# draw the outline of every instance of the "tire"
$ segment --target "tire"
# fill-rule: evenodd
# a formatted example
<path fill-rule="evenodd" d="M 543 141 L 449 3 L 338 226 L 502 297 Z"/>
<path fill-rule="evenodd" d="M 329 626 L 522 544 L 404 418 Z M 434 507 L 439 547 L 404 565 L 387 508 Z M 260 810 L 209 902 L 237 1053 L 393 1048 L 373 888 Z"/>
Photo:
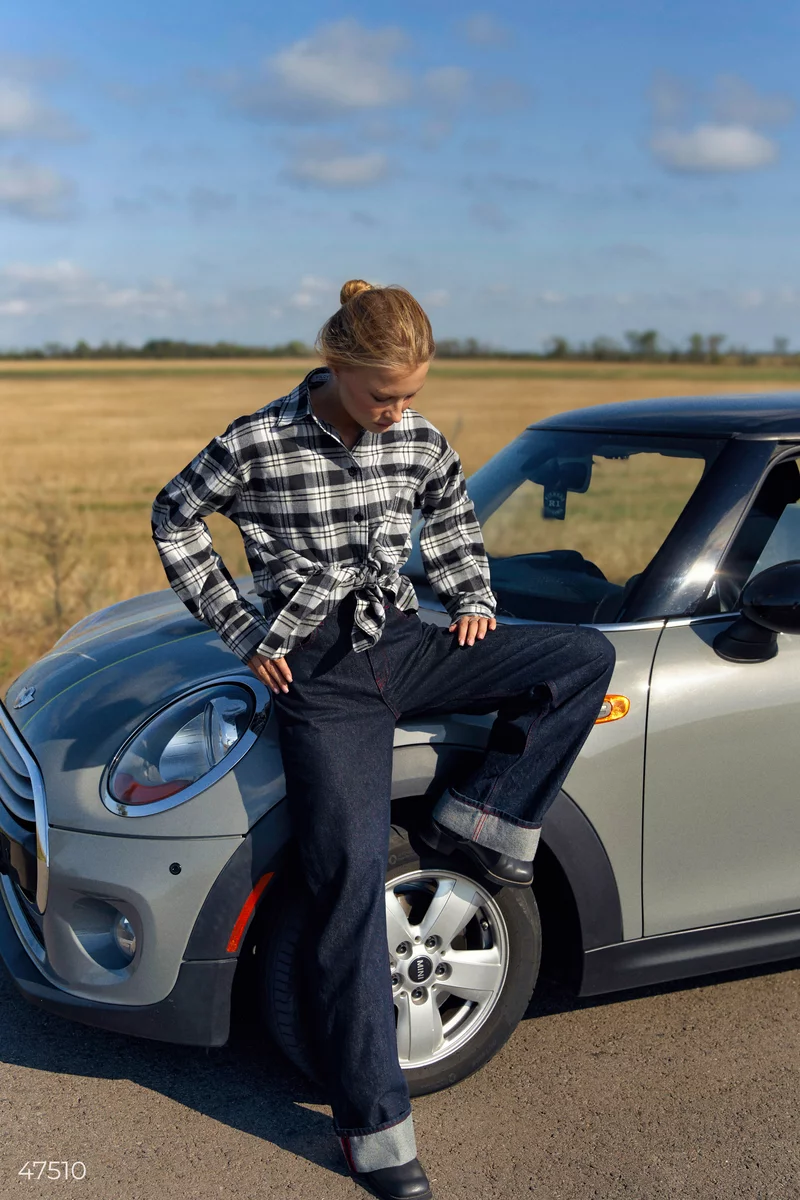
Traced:
<path fill-rule="evenodd" d="M 394 915 L 403 909 L 415 924 L 423 920 L 436 889 L 442 905 L 447 891 L 452 891 L 451 901 L 469 918 L 461 933 L 431 949 L 408 942 L 406 953 L 390 946 L 398 1028 L 398 1054 L 412 1097 L 448 1088 L 482 1068 L 505 1045 L 525 1012 L 536 984 L 541 956 L 541 924 L 532 888 L 498 887 L 483 880 L 463 857 L 437 855 L 419 842 L 419 854 L 404 831 L 392 825 L 387 868 L 387 900 Z M 299 987 L 299 944 L 311 910 L 311 895 L 297 876 L 285 884 L 281 905 L 272 912 L 269 939 L 259 938 L 256 972 L 260 1012 L 275 1043 L 298 1069 L 319 1084 L 321 1080 L 312 1063 L 306 1030 L 311 1019 Z M 436 1018 L 435 1004 L 441 1018 L 442 1036 L 437 1045 L 428 1045 L 414 1031 L 430 1029 L 427 1013 Z M 406 971 L 428 972 L 422 987 L 412 981 Z M 458 994 L 446 986 L 457 971 Z M 426 1018 L 414 1026 L 413 1017 L 425 1009 Z M 387 922 L 394 933 L 407 927 Z M 465 982 L 474 986 L 465 997 Z"/>

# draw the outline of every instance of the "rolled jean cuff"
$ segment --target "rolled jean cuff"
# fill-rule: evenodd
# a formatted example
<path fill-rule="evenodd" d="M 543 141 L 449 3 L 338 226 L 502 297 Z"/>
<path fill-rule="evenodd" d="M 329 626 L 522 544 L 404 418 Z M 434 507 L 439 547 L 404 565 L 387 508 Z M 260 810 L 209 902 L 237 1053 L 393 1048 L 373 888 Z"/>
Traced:
<path fill-rule="evenodd" d="M 398 1166 L 411 1161 L 417 1157 L 417 1152 L 412 1115 L 411 1111 L 397 1123 L 375 1132 L 363 1134 L 348 1134 L 337 1131 L 344 1155 L 351 1170 L 357 1172 L 369 1172 L 391 1166 Z"/>
<path fill-rule="evenodd" d="M 527 862 L 533 861 L 540 837 L 541 824 L 532 824 L 488 808 L 449 788 L 439 798 L 432 811 L 432 816 L 447 829 L 460 836 L 478 844 Z"/>

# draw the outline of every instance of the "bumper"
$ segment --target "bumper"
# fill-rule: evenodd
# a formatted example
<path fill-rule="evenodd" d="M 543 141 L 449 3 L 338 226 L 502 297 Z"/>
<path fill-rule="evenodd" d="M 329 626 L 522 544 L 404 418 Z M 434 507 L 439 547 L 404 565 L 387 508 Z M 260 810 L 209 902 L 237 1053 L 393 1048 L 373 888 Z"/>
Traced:
<path fill-rule="evenodd" d="M 211 1047 L 226 1044 L 230 1029 L 233 983 L 243 939 L 256 911 L 254 907 L 239 932 L 237 945 L 231 946 L 231 934 L 256 882 L 283 869 L 290 827 L 287 805 L 282 802 L 266 813 L 239 843 L 232 856 L 224 845 L 219 851 L 223 869 L 209 863 L 200 890 L 204 899 L 187 939 L 184 932 L 179 935 L 180 950 L 168 960 L 179 963 L 168 987 L 150 1003 L 109 1002 L 103 995 L 79 994 L 59 988 L 57 980 L 37 966 L 35 940 L 24 933 L 25 916 L 7 876 L 0 876 L 0 955 L 20 994 L 32 1004 L 66 1018 L 124 1034 L 175 1043 Z M 119 839 L 129 843 L 137 873 L 142 877 L 142 863 L 162 855 L 156 842 L 143 849 L 140 839 Z M 175 905 L 165 909 L 152 942 L 162 945 L 170 940 L 175 919 Z M 182 846 L 183 861 L 192 849 L 201 855 L 205 844 L 219 843 L 220 839 L 197 839 Z M 52 898 L 56 911 L 62 893 L 60 872 L 56 872 Z M 57 860 L 64 858 L 59 831 L 53 829 Z M 174 849 L 165 847 L 162 866 L 173 858 Z M 120 858 L 116 858 L 118 889 L 120 885 Z M 87 855 L 81 848 L 77 858 L 84 863 Z M 182 878 L 162 871 L 162 878 Z M 67 911 L 67 901 L 61 902 L 60 911 Z M 88 836 L 72 833 L 69 840 Z M 137 911 L 145 910 L 140 900 Z M 22 942 L 25 935 L 29 949 Z"/>
<path fill-rule="evenodd" d="M 171 1042 L 202 1046 L 220 1046 L 225 1044 L 229 1036 L 232 981 L 238 959 L 182 961 L 172 992 L 158 1002 L 146 1005 L 109 1004 L 63 992 L 42 974 L 21 944 L 6 904 L 0 900 L 0 956 L 20 994 L 37 1007 L 75 1021 L 130 1035 Z"/>

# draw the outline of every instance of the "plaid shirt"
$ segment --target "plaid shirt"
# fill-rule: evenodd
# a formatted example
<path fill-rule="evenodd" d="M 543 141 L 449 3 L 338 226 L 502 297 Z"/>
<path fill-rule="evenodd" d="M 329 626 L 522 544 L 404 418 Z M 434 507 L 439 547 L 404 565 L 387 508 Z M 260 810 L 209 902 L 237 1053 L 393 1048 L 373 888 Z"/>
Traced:
<path fill-rule="evenodd" d="M 151 516 L 152 535 L 171 587 L 194 617 L 215 629 L 221 639 L 245 664 L 256 652 L 269 659 L 281 657 L 312 631 L 346 594 L 357 592 L 351 645 L 359 653 L 379 641 L 385 618 L 383 595 L 403 611 L 418 608 L 412 580 L 398 572 L 411 550 L 410 526 L 413 510 L 419 508 L 425 519 L 418 546 L 429 582 L 453 621 L 465 613 L 492 617 L 496 607 L 482 535 L 467 492 L 459 456 L 440 431 L 415 409 L 406 409 L 400 422 L 381 434 L 364 429 L 349 449 L 333 426 L 313 413 L 309 389 L 325 382 L 328 370 L 316 367 L 291 393 L 231 422 L 223 434 L 216 436 L 155 496 Z M 242 596 L 212 544 L 204 516 L 217 510 L 239 527 L 263 613 Z"/>

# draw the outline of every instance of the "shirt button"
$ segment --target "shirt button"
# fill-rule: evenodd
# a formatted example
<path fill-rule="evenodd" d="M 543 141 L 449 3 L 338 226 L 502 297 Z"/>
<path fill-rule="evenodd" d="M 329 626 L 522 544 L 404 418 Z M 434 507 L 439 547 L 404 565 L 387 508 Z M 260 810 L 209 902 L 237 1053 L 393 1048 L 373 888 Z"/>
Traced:
<path fill-rule="evenodd" d="M 289 610 L 293 612 L 299 611 L 299 607 L 300 607 L 298 603 L 291 603 L 289 606 Z"/>
<path fill-rule="evenodd" d="M 353 515 L 353 519 L 356 521 L 360 521 L 363 520 L 363 514 L 360 512 L 358 512 Z"/>
<path fill-rule="evenodd" d="M 359 469 L 355 466 L 351 466 L 348 471 L 349 475 L 354 477 L 359 474 Z"/>

